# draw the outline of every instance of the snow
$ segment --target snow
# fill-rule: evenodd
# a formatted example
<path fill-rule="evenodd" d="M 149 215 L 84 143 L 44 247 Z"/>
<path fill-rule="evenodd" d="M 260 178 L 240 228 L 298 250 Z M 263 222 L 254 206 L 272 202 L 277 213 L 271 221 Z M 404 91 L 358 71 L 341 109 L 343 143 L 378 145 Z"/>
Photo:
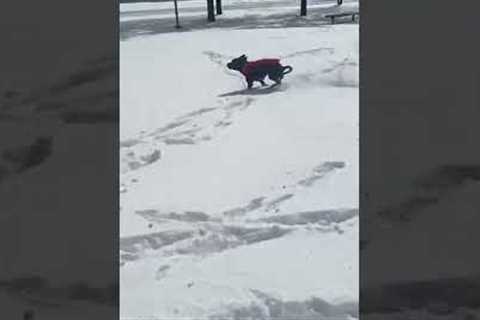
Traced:
<path fill-rule="evenodd" d="M 263 305 L 251 290 L 255 288 L 281 300 L 306 300 L 312 296 L 323 297 L 331 304 L 358 300 L 358 270 L 352 264 L 352 260 L 358 260 L 358 254 L 351 243 L 358 243 L 355 228 L 351 228 L 348 235 L 330 234 L 319 236 L 317 232 L 304 230 L 278 240 L 241 247 L 236 250 L 231 250 L 199 260 L 187 258 L 164 278 L 152 282 L 158 268 L 158 258 L 154 257 L 142 261 L 137 264 L 124 266 L 121 287 L 128 286 L 128 292 L 124 293 L 121 303 L 121 313 L 129 318 L 159 315 L 174 317 L 173 309 L 177 309 L 179 313 L 198 317 L 209 316 L 216 310 L 237 305 L 247 305 L 252 302 Z M 321 248 L 322 252 L 329 259 L 318 259 L 315 252 L 317 248 Z M 187 288 L 188 282 L 193 282 L 192 288 Z M 146 295 L 146 290 L 156 293 Z M 135 287 L 129 286 L 133 282 L 137 283 Z M 193 314 L 194 309 L 200 312 Z M 305 268 L 307 262 L 309 267 Z"/>
<path fill-rule="evenodd" d="M 320 24 L 307 19 L 302 27 L 242 28 L 240 20 L 234 28 L 228 22 L 245 14 L 245 7 L 223 11 L 217 27 L 204 28 L 200 25 L 179 33 L 169 29 L 134 33 L 120 42 L 120 180 L 121 318 L 180 318 L 251 317 L 258 319 L 276 316 L 310 319 L 326 315 L 343 319 L 357 317 L 358 287 L 358 24 Z M 252 60 L 265 57 L 278 57 L 284 65 L 293 65 L 293 71 L 278 88 L 258 88 L 248 91 L 241 75 L 226 68 L 226 62 L 244 53 Z M 134 19 L 147 20 L 165 3 L 120 5 L 122 13 L 145 10 Z M 263 15 L 290 14 L 295 20 L 296 2 L 276 2 L 271 8 L 255 9 Z M 331 10 L 333 3 L 318 3 L 317 14 Z M 186 1 L 179 4 L 194 9 L 200 2 Z M 204 15 L 202 9 L 188 12 L 193 17 Z M 231 2 L 231 5 L 246 3 L 253 8 L 258 2 Z M 345 11 L 359 4 L 347 3 Z M 156 13 L 162 26 L 162 14 Z"/>

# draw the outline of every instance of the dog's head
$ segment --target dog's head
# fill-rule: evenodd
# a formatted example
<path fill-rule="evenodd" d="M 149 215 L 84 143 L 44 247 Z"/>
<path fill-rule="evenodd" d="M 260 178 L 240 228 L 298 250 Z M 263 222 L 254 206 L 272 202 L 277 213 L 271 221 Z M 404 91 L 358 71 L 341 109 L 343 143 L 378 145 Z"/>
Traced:
<path fill-rule="evenodd" d="M 236 70 L 238 71 L 242 70 L 245 65 L 247 62 L 247 58 L 245 54 L 241 56 L 232 60 L 228 63 L 227 62 L 227 67 L 232 70 Z"/>

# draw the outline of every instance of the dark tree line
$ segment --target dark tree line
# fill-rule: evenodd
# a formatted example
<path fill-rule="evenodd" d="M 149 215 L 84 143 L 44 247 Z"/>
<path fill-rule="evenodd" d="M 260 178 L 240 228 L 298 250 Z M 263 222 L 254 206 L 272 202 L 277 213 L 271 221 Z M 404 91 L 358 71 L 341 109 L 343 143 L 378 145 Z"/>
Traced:
<path fill-rule="evenodd" d="M 215 21 L 215 14 L 220 15 L 222 14 L 222 4 L 221 0 L 207 0 L 207 19 L 210 23 Z M 306 16 L 307 14 L 307 0 L 301 0 L 300 7 L 300 15 L 302 16 Z M 178 28 L 180 27 L 178 17 L 178 11 L 177 0 L 174 0 L 175 5 L 176 27 Z M 343 0 L 337 0 L 337 5 L 341 5 L 343 2 Z"/>

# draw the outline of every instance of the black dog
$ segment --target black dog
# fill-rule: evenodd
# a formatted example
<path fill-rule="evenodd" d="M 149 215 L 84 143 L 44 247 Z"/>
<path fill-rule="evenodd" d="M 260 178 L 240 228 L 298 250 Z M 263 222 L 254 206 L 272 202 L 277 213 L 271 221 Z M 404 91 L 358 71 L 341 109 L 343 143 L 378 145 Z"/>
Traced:
<path fill-rule="evenodd" d="M 254 81 L 258 81 L 264 86 L 267 84 L 263 81 L 268 74 L 269 79 L 275 82 L 275 85 L 279 85 L 286 74 L 290 73 L 294 69 L 290 66 L 282 66 L 279 59 L 264 59 L 253 61 L 248 62 L 245 54 L 239 57 L 234 59 L 227 64 L 227 68 L 241 72 L 245 77 L 249 89 L 252 88 Z"/>

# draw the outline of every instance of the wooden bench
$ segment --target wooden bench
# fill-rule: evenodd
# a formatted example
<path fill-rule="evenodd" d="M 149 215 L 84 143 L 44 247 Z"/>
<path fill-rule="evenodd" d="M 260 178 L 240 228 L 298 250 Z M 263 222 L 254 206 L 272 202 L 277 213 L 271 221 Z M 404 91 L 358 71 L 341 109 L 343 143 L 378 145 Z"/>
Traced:
<path fill-rule="evenodd" d="M 352 17 L 352 21 L 355 22 L 355 16 L 358 16 L 359 14 L 359 12 L 340 12 L 342 13 L 338 13 L 328 14 L 323 17 L 331 19 L 331 23 L 334 24 L 335 22 L 335 18 L 341 17 L 350 16 Z"/>

